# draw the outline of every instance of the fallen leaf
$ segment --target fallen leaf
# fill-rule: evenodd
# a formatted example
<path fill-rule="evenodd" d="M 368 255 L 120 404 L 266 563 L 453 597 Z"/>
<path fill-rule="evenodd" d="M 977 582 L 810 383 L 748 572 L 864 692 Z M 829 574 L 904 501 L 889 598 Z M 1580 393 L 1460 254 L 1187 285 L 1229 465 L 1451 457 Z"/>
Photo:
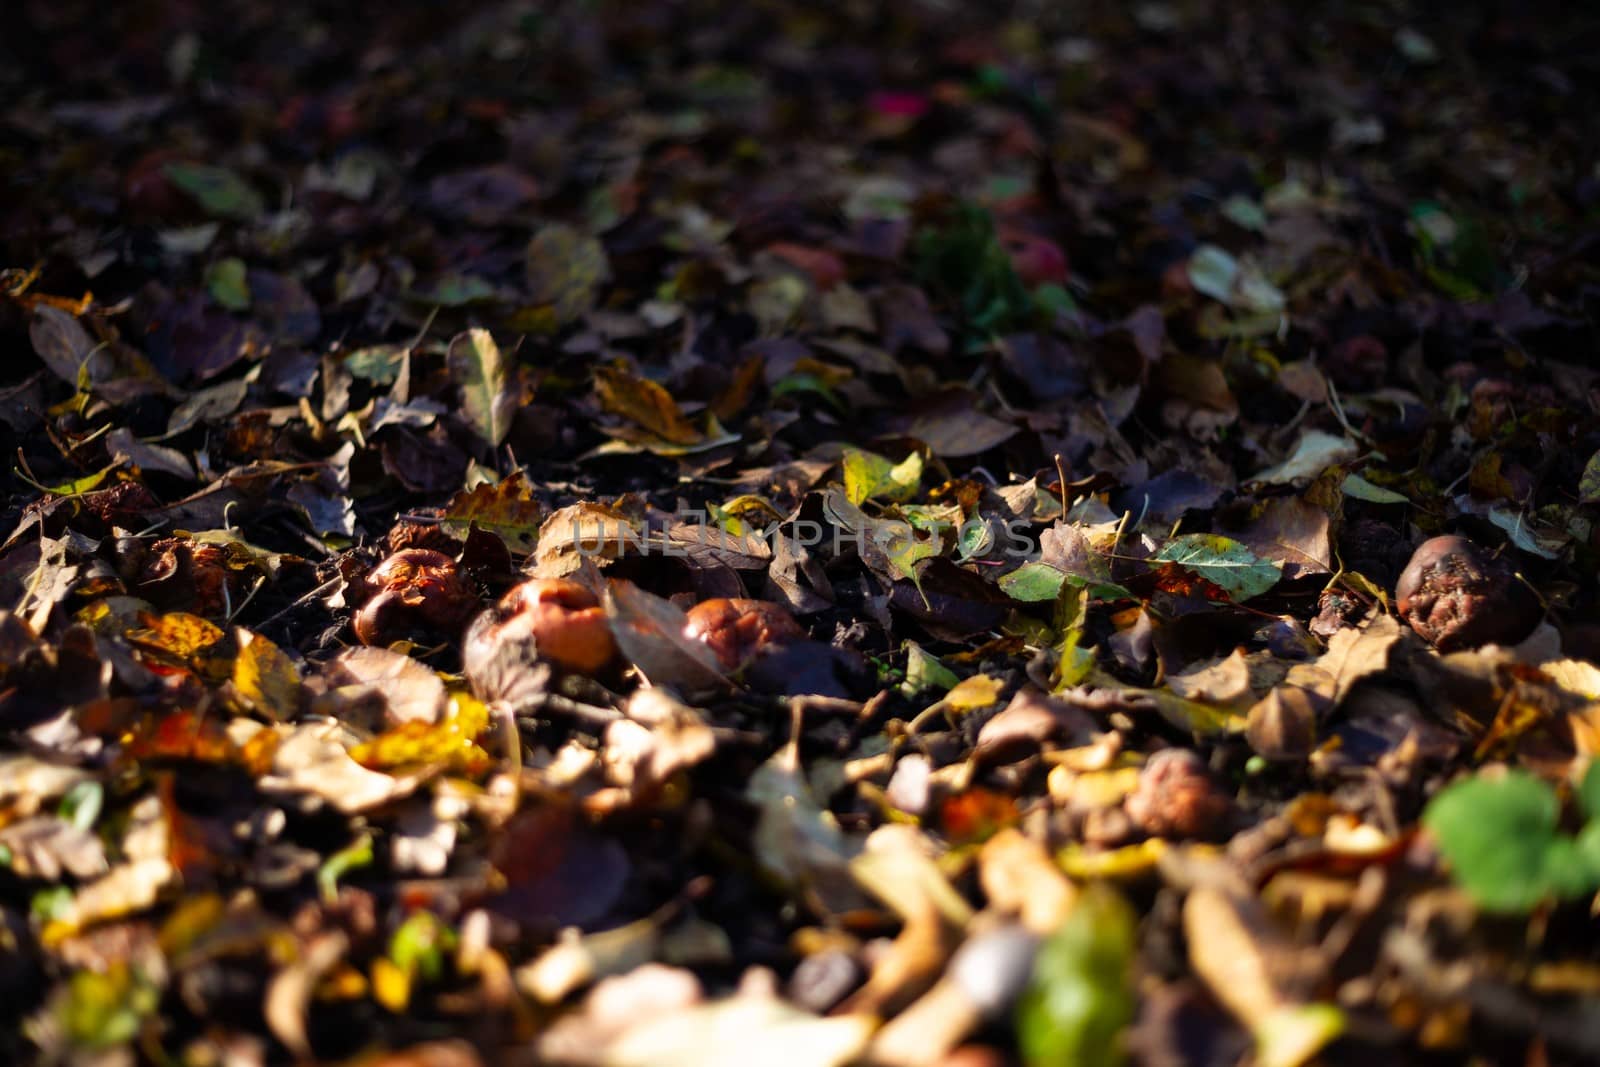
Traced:
<path fill-rule="evenodd" d="M 436 673 L 415 659 L 386 648 L 376 647 L 358 647 L 344 650 L 325 668 L 324 677 L 331 683 L 342 686 L 354 685 L 369 688 L 383 697 L 387 720 L 393 724 L 411 722 L 436 723 L 444 715 L 447 698 L 446 686 Z"/>
<path fill-rule="evenodd" d="M 365 768 L 355 760 L 340 739 L 341 728 L 335 723 L 304 723 L 293 728 L 277 747 L 269 774 L 259 782 L 262 791 L 294 797 L 314 798 L 346 814 L 370 811 L 413 792 L 421 782 L 417 777 L 396 777 Z"/>
<path fill-rule="evenodd" d="M 299 674 L 294 664 L 276 645 L 259 635 L 236 627 L 234 633 L 237 650 L 233 663 L 232 683 L 233 691 L 243 706 L 274 721 L 283 721 L 292 717 L 299 707 L 301 687 Z"/>
<path fill-rule="evenodd" d="M 1238 541 L 1217 534 L 1184 534 L 1172 539 L 1152 558 L 1157 561 L 1170 561 L 1226 591 L 1235 601 L 1242 602 L 1267 591 L 1275 585 L 1281 576 L 1282 565 L 1259 557 Z"/>
<path fill-rule="evenodd" d="M 529 242 L 526 257 L 526 272 L 531 298 L 535 304 L 550 306 L 558 325 L 567 325 L 595 306 L 599 290 L 609 276 L 609 264 L 603 247 L 598 240 L 565 224 L 555 223 L 541 228 Z"/>
<path fill-rule="evenodd" d="M 473 525 L 499 537 L 511 551 L 524 554 L 533 552 L 538 542 L 542 508 L 524 474 L 518 471 L 496 483 L 486 483 L 458 493 L 445 505 L 439 516 L 448 529 L 464 537 Z"/>
<path fill-rule="evenodd" d="M 482 329 L 472 329 L 453 338 L 449 347 L 447 360 L 452 380 L 460 389 L 464 414 L 475 431 L 493 448 L 501 445 L 509 432 L 517 400 L 511 384 L 511 370 L 489 332 Z"/>
<path fill-rule="evenodd" d="M 239 221 L 250 221 L 262 215 L 266 209 L 264 200 L 259 192 L 235 172 L 226 168 L 208 164 L 174 162 L 166 165 L 164 169 L 166 176 L 175 186 L 194 199 L 207 213 L 217 217 Z"/>
<path fill-rule="evenodd" d="M 704 435 L 687 421 L 666 389 L 654 382 L 636 375 L 619 366 L 601 366 L 595 370 L 596 391 L 601 406 L 605 411 L 622 416 L 656 438 L 678 445 L 692 445 L 702 442 Z"/>

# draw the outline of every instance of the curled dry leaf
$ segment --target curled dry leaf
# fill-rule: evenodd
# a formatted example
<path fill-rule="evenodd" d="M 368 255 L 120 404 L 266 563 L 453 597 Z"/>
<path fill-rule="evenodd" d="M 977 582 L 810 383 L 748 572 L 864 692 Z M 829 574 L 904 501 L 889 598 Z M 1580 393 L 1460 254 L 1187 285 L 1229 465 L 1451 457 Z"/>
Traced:
<path fill-rule="evenodd" d="M 613 634 L 622 653 L 653 684 L 674 687 L 687 695 L 728 690 L 730 686 L 718 656 L 703 642 L 687 636 L 688 615 L 669 601 L 640 589 L 631 582 L 612 582 L 607 588 L 604 604 Z"/>
<path fill-rule="evenodd" d="M 267 986 L 262 1009 L 263 1015 L 272 1033 L 300 1059 L 309 1060 L 313 1055 L 306 1027 L 306 1017 L 317 983 L 344 958 L 349 946 L 348 937 L 342 930 L 320 932 L 303 948 L 299 957 L 279 971 Z"/>
<path fill-rule="evenodd" d="M 259 782 L 266 793 L 313 799 L 348 814 L 370 811 L 413 792 L 421 781 L 415 776 L 395 777 L 365 768 L 353 759 L 341 738 L 342 730 L 336 723 L 304 723 L 291 728 L 280 742 L 274 755 L 270 773 Z"/>
<path fill-rule="evenodd" d="M 606 729 L 603 759 L 611 780 L 638 795 L 650 793 L 679 772 L 707 760 L 716 750 L 715 735 L 699 712 L 673 699 L 660 689 L 643 689 L 635 693 L 628 703 L 628 719 L 615 721 Z"/>
<path fill-rule="evenodd" d="M 385 648 L 347 648 L 324 669 L 322 677 L 335 686 L 352 686 L 381 697 L 384 702 L 386 718 L 391 724 L 414 721 L 428 723 L 437 722 L 444 713 L 447 697 L 445 685 L 435 672 L 413 658 Z"/>
<path fill-rule="evenodd" d="M 540 527 L 532 572 L 539 578 L 562 578 L 580 570 L 586 559 L 595 560 L 601 566 L 622 556 L 628 545 L 641 543 L 641 534 L 630 521 L 620 514 L 604 506 L 583 502 L 559 509 L 550 515 Z"/>

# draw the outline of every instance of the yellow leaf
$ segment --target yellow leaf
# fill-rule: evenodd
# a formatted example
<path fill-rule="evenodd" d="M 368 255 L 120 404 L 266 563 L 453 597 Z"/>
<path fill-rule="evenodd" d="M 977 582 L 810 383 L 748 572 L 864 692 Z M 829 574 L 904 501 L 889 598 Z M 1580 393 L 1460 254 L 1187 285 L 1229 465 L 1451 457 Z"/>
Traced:
<path fill-rule="evenodd" d="M 862 450 L 846 450 L 841 464 L 847 498 L 851 503 L 859 505 L 866 500 L 879 497 L 898 502 L 906 500 L 915 494 L 920 484 L 923 468 L 923 460 L 920 453 L 913 452 L 897 465 L 884 457 Z"/>
<path fill-rule="evenodd" d="M 441 517 L 445 524 L 464 536 L 473 524 L 500 537 L 509 550 L 519 553 L 531 553 L 537 543 L 542 509 L 523 473 L 519 470 L 496 484 L 481 484 L 467 491 L 457 493 L 445 507 Z"/>
<path fill-rule="evenodd" d="M 298 709 L 301 683 L 295 664 L 278 647 L 263 637 L 241 628 L 235 630 L 238 652 L 233 664 L 232 684 L 236 695 L 245 708 L 278 722 L 288 718 Z"/>
<path fill-rule="evenodd" d="M 469 422 L 490 446 L 499 447 L 509 432 L 517 401 L 510 369 L 489 331 L 476 327 L 453 338 L 448 349 L 447 362 L 451 378 L 460 387 L 462 408 Z"/>
<path fill-rule="evenodd" d="M 200 654 L 220 642 L 225 635 L 222 629 L 200 616 L 179 612 L 156 615 L 142 611 L 138 617 L 143 628 L 129 631 L 126 637 L 147 653 L 178 666 L 189 666 Z"/>
<path fill-rule="evenodd" d="M 1600 701 L 1600 667 L 1586 661 L 1573 659 L 1563 659 L 1542 664 L 1539 669 L 1547 675 L 1564 691 L 1588 701 Z"/>
<path fill-rule="evenodd" d="M 1124 880 L 1136 878 L 1153 872 L 1160 857 L 1167 847 L 1165 842 L 1158 838 L 1152 838 L 1138 844 L 1108 851 L 1090 851 L 1079 845 L 1070 845 L 1058 854 L 1057 862 L 1068 876 L 1078 880 L 1101 879 Z"/>
<path fill-rule="evenodd" d="M 978 674 L 962 681 L 948 691 L 942 702 L 952 710 L 960 712 L 969 711 L 989 706 L 997 702 L 1003 685 L 997 680 L 985 674 Z"/>
<path fill-rule="evenodd" d="M 404 722 L 352 749 L 349 756 L 369 770 L 386 770 L 405 767 L 430 767 L 442 764 L 467 775 L 484 772 L 493 762 L 487 753 L 474 742 L 488 725 L 489 713 L 487 706 L 468 693 L 454 693 L 445 715 L 437 724 L 416 720 Z"/>
<path fill-rule="evenodd" d="M 371 986 L 373 997 L 378 1003 L 391 1012 L 398 1014 L 405 1012 L 408 1005 L 411 989 L 411 980 L 408 974 L 387 957 L 378 957 L 371 965 Z"/>
<path fill-rule="evenodd" d="M 655 382 L 637 376 L 622 367 L 601 367 L 596 370 L 596 391 L 602 408 L 608 412 L 622 416 L 655 436 L 672 443 L 686 445 L 699 442 L 703 436 L 683 415 L 667 390 Z"/>

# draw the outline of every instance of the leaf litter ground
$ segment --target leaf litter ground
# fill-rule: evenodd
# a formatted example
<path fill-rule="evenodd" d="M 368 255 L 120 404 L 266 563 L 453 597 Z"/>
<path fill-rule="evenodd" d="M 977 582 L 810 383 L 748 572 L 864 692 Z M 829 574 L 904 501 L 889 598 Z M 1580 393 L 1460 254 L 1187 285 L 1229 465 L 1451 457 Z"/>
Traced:
<path fill-rule="evenodd" d="M 1600 873 L 1597 296 L 1599 23 L 1572 5 L 1296 9 L 1193 3 L 1035 5 L 604 3 L 280 7 L 236 0 L 205 6 L 18 1 L 0 33 L 0 447 L 0 908 L 6 1061 L 102 1064 L 1041 1064 L 1588 1063 L 1600 1056 L 1600 944 L 1591 915 Z"/>

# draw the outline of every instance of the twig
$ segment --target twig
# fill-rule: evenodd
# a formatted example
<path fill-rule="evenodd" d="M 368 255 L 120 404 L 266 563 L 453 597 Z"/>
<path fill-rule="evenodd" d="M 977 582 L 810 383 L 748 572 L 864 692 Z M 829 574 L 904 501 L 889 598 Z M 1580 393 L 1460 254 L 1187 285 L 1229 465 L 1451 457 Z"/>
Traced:
<path fill-rule="evenodd" d="M 308 592 L 270 617 L 257 624 L 258 630 L 274 623 L 292 611 L 307 605 L 323 594 L 331 591 L 341 582 L 345 580 L 342 576 L 337 576 Z"/>

